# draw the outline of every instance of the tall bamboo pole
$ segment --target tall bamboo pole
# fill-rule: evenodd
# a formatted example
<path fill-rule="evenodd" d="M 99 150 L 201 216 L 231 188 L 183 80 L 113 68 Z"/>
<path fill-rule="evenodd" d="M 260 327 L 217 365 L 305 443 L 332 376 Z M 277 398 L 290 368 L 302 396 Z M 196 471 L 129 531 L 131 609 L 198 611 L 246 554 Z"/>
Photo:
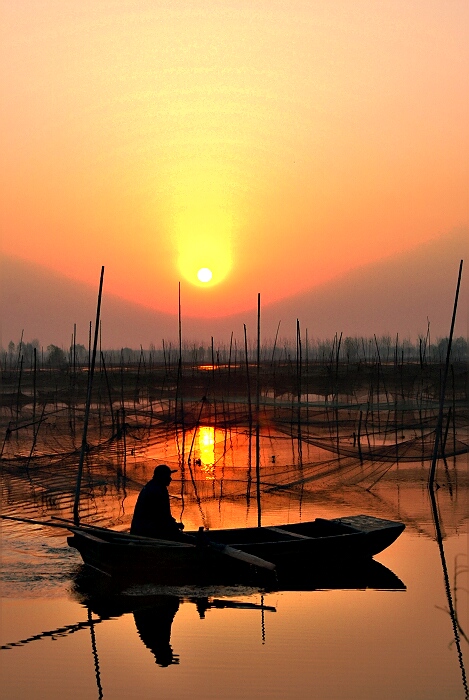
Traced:
<path fill-rule="evenodd" d="M 33 350 L 34 355 L 33 374 L 33 422 L 35 422 L 36 412 L 37 389 L 36 391 L 37 384 L 37 352 L 35 346 Z"/>
<path fill-rule="evenodd" d="M 181 459 L 182 476 L 184 475 L 185 455 L 185 429 L 184 406 L 184 401 L 182 385 L 182 326 L 181 303 L 181 285 L 179 281 L 178 286 L 178 332 L 179 354 L 178 365 L 176 399 L 175 398 L 176 416 L 176 420 L 177 422 L 178 400 L 180 396 L 181 414 L 181 430 L 182 434 Z"/>
<path fill-rule="evenodd" d="M 243 323 L 244 331 L 245 364 L 246 370 L 247 393 L 248 407 L 249 437 L 248 438 L 248 464 L 247 487 L 246 497 L 249 504 L 250 498 L 250 493 L 252 477 L 252 412 L 251 389 L 250 381 L 249 360 L 248 352 L 247 333 L 246 325 Z"/>
<path fill-rule="evenodd" d="M 463 264 L 463 260 L 460 261 L 458 279 L 456 289 L 450 332 L 448 343 L 444 373 L 442 381 L 440 396 L 438 420 L 436 430 L 433 454 L 428 486 L 432 490 L 434 482 L 436 467 L 438 456 L 439 446 L 442 430 L 443 416 L 446 387 L 450 358 L 452 341 L 457 309 L 458 300 Z"/>
<path fill-rule="evenodd" d="M 261 527 L 261 505 L 260 482 L 260 401 L 260 293 L 258 293 L 257 334 L 257 356 L 256 379 L 256 484 L 257 506 L 257 523 L 258 527 Z"/>
<path fill-rule="evenodd" d="M 75 525 L 79 525 L 79 502 L 82 476 L 84 459 L 87 447 L 87 433 L 91 401 L 92 386 L 96 355 L 98 336 L 101 303 L 104 272 L 104 266 L 102 266 L 101 271 L 97 307 L 95 329 L 93 351 L 91 359 L 90 369 L 88 381 L 87 396 L 85 411 L 82 441 L 76 486 L 74 506 L 73 512 Z"/>
<path fill-rule="evenodd" d="M 297 325 L 296 340 L 297 344 L 296 357 L 297 383 L 297 432 L 298 454 L 298 460 L 300 468 L 302 468 L 302 443 L 301 420 L 301 406 L 302 384 L 302 353 L 301 332 L 299 319 L 297 319 Z"/>

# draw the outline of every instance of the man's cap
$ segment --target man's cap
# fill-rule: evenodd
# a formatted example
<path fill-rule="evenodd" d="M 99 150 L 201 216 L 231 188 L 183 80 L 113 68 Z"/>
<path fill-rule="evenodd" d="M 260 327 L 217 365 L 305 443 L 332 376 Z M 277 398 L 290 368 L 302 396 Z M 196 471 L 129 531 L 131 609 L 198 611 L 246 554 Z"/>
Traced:
<path fill-rule="evenodd" d="M 160 464 L 154 469 L 153 478 L 156 478 L 169 475 L 170 474 L 177 472 L 176 468 L 175 470 L 170 469 L 170 467 L 164 464 Z"/>

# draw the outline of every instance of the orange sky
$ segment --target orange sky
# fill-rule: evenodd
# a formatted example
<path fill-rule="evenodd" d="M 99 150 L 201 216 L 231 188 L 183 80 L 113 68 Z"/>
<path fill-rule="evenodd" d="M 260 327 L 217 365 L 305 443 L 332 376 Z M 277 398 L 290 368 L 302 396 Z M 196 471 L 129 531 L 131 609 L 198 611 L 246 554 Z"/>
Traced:
<path fill-rule="evenodd" d="M 101 264 L 106 266 L 106 290 L 166 312 L 176 310 L 178 280 L 182 286 L 185 315 L 223 315 L 254 307 L 261 291 L 264 305 L 338 276 L 355 267 L 413 246 L 468 223 L 469 3 L 465 0 L 327 0 L 253 0 L 115 1 L 23 0 L 19 3 L 4 3 L 2 11 L 2 112 L 1 225 L 4 251 L 97 285 Z M 195 276 L 200 266 L 213 269 L 213 281 L 204 285 Z"/>

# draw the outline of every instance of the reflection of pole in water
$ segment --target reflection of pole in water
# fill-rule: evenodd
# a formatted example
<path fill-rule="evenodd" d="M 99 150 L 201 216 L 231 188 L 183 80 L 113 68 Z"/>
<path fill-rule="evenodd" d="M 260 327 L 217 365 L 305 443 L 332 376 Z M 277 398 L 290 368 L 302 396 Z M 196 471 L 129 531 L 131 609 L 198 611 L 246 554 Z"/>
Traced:
<path fill-rule="evenodd" d="M 458 576 L 462 573 L 469 573 L 469 569 L 467 565 L 460 566 L 458 563 L 458 559 L 459 555 L 456 555 L 455 559 L 454 572 L 454 607 L 456 619 L 457 626 L 460 633 L 467 643 L 469 643 L 469 638 L 462 628 L 459 622 L 458 614 L 457 610 L 458 594 Z M 463 555 L 467 560 L 468 555 Z M 468 592 L 467 589 L 462 589 L 466 592 Z"/>
<path fill-rule="evenodd" d="M 469 700 L 469 690 L 460 641 L 459 627 L 453 603 L 449 578 L 443 544 L 443 539 L 441 531 L 435 494 L 431 487 L 429 491 L 433 517 L 435 526 L 436 538 L 438 544 L 442 567 L 444 580 L 445 590 L 448 604 L 448 608 L 453 628 L 454 639 L 457 650 L 458 660 L 461 671 L 463 688 L 465 693 L 465 699 Z"/>
<path fill-rule="evenodd" d="M 69 625 L 67 625 L 51 630 L 44 631 L 40 633 L 18 641 L 8 643 L 0 646 L 0 650 L 6 650 L 15 647 L 20 647 L 33 642 L 39 641 L 43 639 L 52 639 L 56 640 L 87 628 L 90 627 L 90 619 L 88 616 L 88 620 Z M 95 625 L 104 622 L 108 618 L 99 618 L 91 621 L 91 625 Z"/>
<path fill-rule="evenodd" d="M 262 640 L 262 644 L 265 644 L 265 622 L 264 601 L 264 597 L 265 596 L 261 595 L 261 620 Z"/>
<path fill-rule="evenodd" d="M 96 641 L 93 622 L 91 609 L 88 606 L 88 619 L 89 623 L 93 656 L 95 669 L 96 682 L 98 690 L 98 698 L 101 700 L 103 697 L 103 692 L 102 688 L 100 675 L 99 660 L 97 650 Z"/>
<path fill-rule="evenodd" d="M 469 644 L 469 638 L 460 623 L 458 613 L 458 578 L 460 574 L 469 573 L 469 568 L 465 565 L 458 565 L 458 559 L 460 555 L 467 558 L 467 554 L 457 554 L 454 559 L 454 574 L 453 593 L 454 605 L 455 623 L 461 637 Z M 449 613 L 448 609 L 439 606 L 435 606 L 439 609 L 445 612 Z M 467 593 L 467 589 L 463 588 L 463 590 Z M 451 642 L 450 647 L 453 642 Z"/>

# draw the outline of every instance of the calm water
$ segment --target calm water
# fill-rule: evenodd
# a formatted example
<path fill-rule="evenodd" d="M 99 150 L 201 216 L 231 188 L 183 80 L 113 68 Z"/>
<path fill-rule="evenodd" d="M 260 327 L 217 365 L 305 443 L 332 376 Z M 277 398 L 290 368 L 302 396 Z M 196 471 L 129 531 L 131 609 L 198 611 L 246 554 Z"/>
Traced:
<path fill-rule="evenodd" d="M 450 583 L 459 623 L 461 657 L 456 645 L 428 495 L 422 485 L 386 483 L 373 495 L 348 487 L 312 502 L 300 502 L 299 497 L 265 497 L 265 523 L 364 512 L 405 519 L 407 527 L 400 539 L 376 559 L 396 576 L 385 579 L 395 590 L 355 589 L 337 589 L 264 592 L 255 588 L 171 588 L 143 587 L 126 590 L 126 596 L 97 598 L 80 579 L 80 561 L 76 552 L 68 548 L 62 531 L 2 522 L 1 696 L 8 700 L 72 698 L 154 698 L 169 699 L 243 698 L 390 699 L 462 699 L 468 697 L 463 663 L 469 664 L 468 623 L 468 517 L 467 488 L 438 490 L 438 500 Z M 217 503 L 218 518 L 228 524 L 251 517 L 245 503 Z"/>
<path fill-rule="evenodd" d="M 264 525 L 361 513 L 402 521 L 408 526 L 397 542 L 376 558 L 387 570 L 360 572 L 312 590 L 309 580 L 299 581 L 298 590 L 269 592 L 255 587 L 210 588 L 149 586 L 129 589 L 120 596 L 103 595 L 85 578 L 78 553 L 67 546 L 65 531 L 1 521 L 2 584 L 0 656 L 1 696 L 7 700 L 75 698 L 161 698 L 165 700 L 248 699 L 260 698 L 338 700 L 447 700 L 468 698 L 465 664 L 469 667 L 468 562 L 468 463 L 466 454 L 446 470 L 439 466 L 437 501 L 450 589 L 459 627 L 456 644 L 444 575 L 426 483 L 428 464 L 393 467 L 370 491 L 341 477 L 325 487 L 269 492 L 270 475 L 266 472 L 262 497 Z M 204 522 L 212 527 L 256 524 L 255 496 L 246 496 L 246 475 L 235 464 L 246 464 L 245 444 L 220 448 L 227 459 L 220 460 L 210 436 L 197 436 L 199 455 L 206 449 L 213 455 L 202 460 L 195 493 L 184 490 L 178 481 L 172 484 L 174 514 L 192 528 Z M 127 527 L 139 487 L 149 476 L 156 460 L 177 460 L 173 444 L 146 446 L 147 463 L 126 464 L 132 488 L 98 487 L 84 501 L 87 519 Z M 69 515 L 69 502 L 42 497 L 52 487 L 33 473 L 3 474 L 2 503 L 10 514 L 44 517 L 53 513 Z M 277 468 L 290 444 L 269 440 L 263 444 L 263 464 L 275 453 Z M 304 454 L 312 464 L 323 464 L 326 456 L 316 447 L 314 454 Z M 99 477 L 104 484 L 104 466 L 99 465 Z"/>

